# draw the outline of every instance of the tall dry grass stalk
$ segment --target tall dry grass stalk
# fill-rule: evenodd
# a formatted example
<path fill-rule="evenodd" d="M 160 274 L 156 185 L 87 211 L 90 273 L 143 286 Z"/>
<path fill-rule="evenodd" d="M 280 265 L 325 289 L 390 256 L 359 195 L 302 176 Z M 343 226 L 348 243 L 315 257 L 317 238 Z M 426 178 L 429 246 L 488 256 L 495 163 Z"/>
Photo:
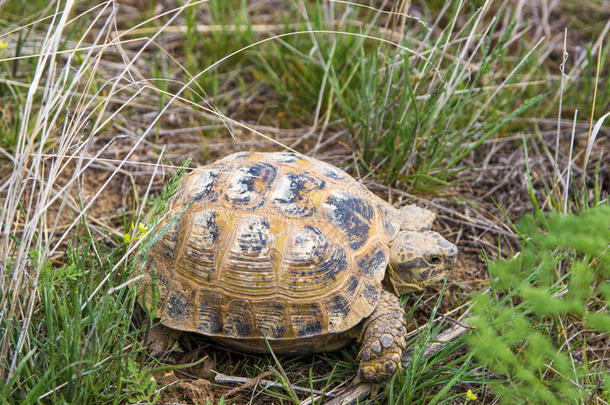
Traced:
<path fill-rule="evenodd" d="M 88 211 L 113 178 L 154 127 L 162 112 L 137 140 L 130 150 L 92 197 L 83 200 L 82 178 L 85 172 L 112 142 L 105 145 L 90 158 L 89 147 L 116 116 L 147 87 L 135 78 L 131 68 L 140 56 L 189 4 L 185 4 L 169 12 L 167 21 L 149 38 L 140 40 L 143 44 L 135 55 L 125 63 L 118 74 L 108 80 L 103 57 L 109 55 L 126 57 L 116 26 L 117 7 L 115 2 L 107 1 L 71 18 L 75 4 L 73 0 L 58 2 L 38 51 L 20 59 L 36 58 L 36 66 L 23 107 L 18 139 L 12 159 L 13 169 L 4 191 L 4 202 L 0 216 L 3 231 L 0 235 L 0 322 L 1 328 L 17 328 L 19 334 L 3 333 L 0 337 L 0 363 L 9 365 L 0 369 L 0 378 L 10 379 L 19 364 L 34 353 L 35 348 L 29 338 L 32 314 L 40 297 L 37 290 L 38 282 L 45 263 L 60 254 L 66 245 L 66 241 L 77 225 L 82 224 L 86 227 L 91 220 Z M 71 41 L 65 50 L 65 33 L 83 15 L 93 20 L 76 41 Z M 73 218 L 68 226 L 58 227 L 60 218 Z"/>

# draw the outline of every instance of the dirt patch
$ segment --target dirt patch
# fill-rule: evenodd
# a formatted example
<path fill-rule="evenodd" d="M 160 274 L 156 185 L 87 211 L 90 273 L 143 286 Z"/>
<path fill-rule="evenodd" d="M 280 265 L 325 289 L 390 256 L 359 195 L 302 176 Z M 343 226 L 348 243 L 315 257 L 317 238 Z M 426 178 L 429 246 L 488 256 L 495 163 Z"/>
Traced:
<path fill-rule="evenodd" d="M 168 371 L 154 376 L 159 385 L 163 386 L 159 399 L 159 403 L 204 404 L 209 403 L 214 403 L 214 396 L 212 384 L 207 379 L 196 379 L 180 377 L 177 371 Z"/>

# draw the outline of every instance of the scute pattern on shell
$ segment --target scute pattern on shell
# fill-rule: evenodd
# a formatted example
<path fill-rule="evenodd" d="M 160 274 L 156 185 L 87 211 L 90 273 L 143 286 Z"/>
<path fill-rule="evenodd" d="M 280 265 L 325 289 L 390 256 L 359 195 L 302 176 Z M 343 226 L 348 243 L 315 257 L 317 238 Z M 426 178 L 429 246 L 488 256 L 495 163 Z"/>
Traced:
<path fill-rule="evenodd" d="M 143 289 L 149 289 L 156 278 L 161 298 L 157 311 L 165 325 L 179 330 L 192 331 L 221 338 L 233 338 L 293 340 L 308 338 L 315 346 L 315 337 L 344 331 L 353 327 L 370 314 L 377 304 L 389 256 L 389 242 L 398 230 L 390 225 L 387 211 L 394 209 L 340 169 L 314 159 L 290 153 L 237 153 L 194 171 L 182 179 L 178 194 L 170 199 L 170 210 L 157 229 L 172 224 L 151 248 Z M 144 304 L 150 305 L 150 294 L 144 294 Z"/>

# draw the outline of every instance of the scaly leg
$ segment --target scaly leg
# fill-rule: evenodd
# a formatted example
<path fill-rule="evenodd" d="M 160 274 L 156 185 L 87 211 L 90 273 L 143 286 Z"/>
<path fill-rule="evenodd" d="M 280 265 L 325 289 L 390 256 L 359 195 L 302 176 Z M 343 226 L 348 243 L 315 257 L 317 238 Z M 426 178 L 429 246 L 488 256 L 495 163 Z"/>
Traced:
<path fill-rule="evenodd" d="M 162 358 L 173 346 L 181 332 L 169 328 L 161 324 L 152 327 L 149 331 L 147 345 L 149 353 L 156 358 Z"/>
<path fill-rule="evenodd" d="M 359 376 L 368 381 L 381 381 L 389 379 L 399 368 L 406 343 L 406 323 L 405 314 L 400 305 L 398 297 L 386 291 L 383 291 L 376 309 L 364 323 L 363 329 L 362 347 L 359 354 Z"/>

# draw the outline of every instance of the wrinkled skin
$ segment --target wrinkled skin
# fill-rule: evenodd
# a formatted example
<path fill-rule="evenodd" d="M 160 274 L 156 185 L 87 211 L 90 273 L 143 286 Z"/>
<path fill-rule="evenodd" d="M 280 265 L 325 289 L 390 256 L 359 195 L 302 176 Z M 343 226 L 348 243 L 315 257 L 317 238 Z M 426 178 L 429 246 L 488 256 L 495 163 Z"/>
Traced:
<path fill-rule="evenodd" d="M 436 283 L 445 277 L 449 269 L 455 265 L 458 251 L 456 246 L 449 242 L 436 232 L 430 231 L 417 232 L 409 231 L 401 231 L 391 246 L 390 259 L 388 275 L 390 283 L 398 296 L 408 292 L 420 291 L 431 285 Z"/>

